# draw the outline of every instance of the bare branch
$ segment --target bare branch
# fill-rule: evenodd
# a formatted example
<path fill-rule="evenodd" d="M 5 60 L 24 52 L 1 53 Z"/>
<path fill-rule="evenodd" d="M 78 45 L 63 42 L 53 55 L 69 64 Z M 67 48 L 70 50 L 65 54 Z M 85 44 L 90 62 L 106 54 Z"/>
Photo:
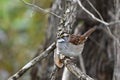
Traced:
<path fill-rule="evenodd" d="M 45 13 L 48 13 L 53 15 L 57 17 L 57 18 L 61 18 L 63 17 L 59 16 L 56 14 L 47 9 L 44 9 L 38 6 L 27 2 L 23 0 L 21 0 L 23 3 L 29 6 L 41 11 Z"/>
<path fill-rule="evenodd" d="M 104 21 L 103 17 L 102 16 L 98 11 L 89 0 L 87 0 L 87 1 L 90 5 L 95 11 L 98 15 L 99 15 L 100 19 Z"/>
<path fill-rule="evenodd" d="M 99 22 L 105 25 L 106 25 L 107 31 L 108 29 L 108 34 L 114 39 L 119 46 L 120 48 L 120 43 L 118 39 L 113 35 L 109 27 L 107 26 L 112 25 L 118 23 L 120 23 L 120 21 L 117 21 L 108 23 L 104 21 L 99 19 L 96 17 L 89 11 L 83 6 L 80 0 L 76 0 L 81 8 L 87 13 L 94 19 Z"/>
<path fill-rule="evenodd" d="M 49 55 L 49 53 L 50 53 L 54 50 L 56 46 L 55 47 L 55 43 L 52 44 L 42 53 L 38 56 L 33 59 L 22 68 L 15 74 L 8 79 L 9 80 L 17 80 L 19 78 L 28 70 L 41 60 Z"/>
<path fill-rule="evenodd" d="M 102 20 L 101 20 L 96 17 L 89 11 L 83 6 L 80 0 L 76 0 L 81 8 L 87 13 L 94 19 L 99 22 L 105 24 L 103 25 L 108 25 L 110 24 L 106 22 Z"/>
<path fill-rule="evenodd" d="M 50 76 L 50 80 L 55 80 L 56 78 L 57 72 L 58 72 L 60 68 L 58 68 L 55 64 L 54 69 Z"/>
<path fill-rule="evenodd" d="M 109 23 L 97 18 L 98 17 L 96 17 L 89 11 L 83 6 L 80 0 L 76 0 L 81 8 L 87 13 L 94 19 L 99 22 L 107 26 L 110 25 L 117 24 L 115 23 L 120 23 L 120 21 L 114 21 Z"/>
<path fill-rule="evenodd" d="M 120 24 L 120 20 L 115 20 L 117 21 L 113 21 L 109 23 L 109 25 Z"/>
<path fill-rule="evenodd" d="M 75 65 L 70 59 L 65 59 L 64 62 L 64 64 L 70 72 L 74 74 L 78 79 L 91 80 L 95 80 L 84 73 L 77 67 Z"/>
<path fill-rule="evenodd" d="M 109 27 L 107 25 L 106 27 L 108 31 L 109 32 L 105 32 L 108 33 L 110 36 L 110 38 L 111 36 L 120 48 L 120 44 L 119 39 L 114 36 L 111 31 Z"/>

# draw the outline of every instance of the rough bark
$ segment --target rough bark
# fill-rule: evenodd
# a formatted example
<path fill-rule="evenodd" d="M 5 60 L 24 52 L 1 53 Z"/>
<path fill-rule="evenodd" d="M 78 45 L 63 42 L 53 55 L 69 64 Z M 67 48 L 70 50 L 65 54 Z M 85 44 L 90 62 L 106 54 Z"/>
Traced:
<path fill-rule="evenodd" d="M 115 54 L 116 52 L 115 56 L 115 60 L 114 71 L 113 80 L 119 80 L 120 78 L 120 44 L 119 44 L 115 42 L 114 43 L 114 44 Z M 115 4 L 114 2 L 115 6 L 115 15 L 113 19 L 115 19 L 117 22 L 120 18 L 120 1 L 118 0 L 114 0 Z M 119 28 L 120 24 L 120 23 L 118 24 L 116 24 L 114 28 L 114 31 L 113 32 L 116 37 L 117 37 L 119 42 L 120 42 L 120 26 Z"/>

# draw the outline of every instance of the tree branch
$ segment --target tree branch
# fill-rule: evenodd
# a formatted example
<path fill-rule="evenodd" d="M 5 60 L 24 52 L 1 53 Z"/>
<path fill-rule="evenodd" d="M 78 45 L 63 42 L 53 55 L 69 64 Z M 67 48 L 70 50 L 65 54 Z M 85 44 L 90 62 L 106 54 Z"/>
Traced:
<path fill-rule="evenodd" d="M 95 80 L 84 73 L 77 67 L 75 65 L 71 60 L 66 58 L 64 61 L 64 64 L 70 72 L 74 74 L 78 79 L 91 80 Z"/>
<path fill-rule="evenodd" d="M 89 3 L 89 4 L 98 15 L 99 15 L 100 19 L 104 21 L 103 17 L 102 16 L 99 12 L 93 5 L 89 0 L 86 1 Z"/>
<path fill-rule="evenodd" d="M 94 19 L 99 22 L 107 26 L 110 25 L 117 24 L 115 23 L 120 23 L 120 21 L 116 21 L 112 22 L 109 23 L 102 20 L 96 17 L 89 11 L 83 6 L 80 0 L 76 0 L 79 6 L 87 13 Z M 90 4 L 90 3 L 89 2 L 89 4 Z"/>
<path fill-rule="evenodd" d="M 108 23 L 102 20 L 101 20 L 94 16 L 94 14 L 93 14 L 85 8 L 82 4 L 80 0 L 76 0 L 81 8 L 87 13 L 94 19 L 99 22 L 105 25 L 108 31 L 107 33 L 115 40 L 119 47 L 120 47 L 120 43 L 118 39 L 113 35 L 109 27 L 107 26 L 112 25 L 116 23 L 120 23 L 120 21 L 117 21 Z"/>
<path fill-rule="evenodd" d="M 56 46 L 55 47 L 55 43 L 52 44 L 42 53 L 38 56 L 33 59 L 22 68 L 15 74 L 8 79 L 9 80 L 17 80 L 19 78 L 28 70 L 41 60 L 48 56 L 49 54 L 50 53 L 54 50 Z"/>
<path fill-rule="evenodd" d="M 102 20 L 101 20 L 96 17 L 89 11 L 83 6 L 80 0 L 77 0 L 78 3 L 81 8 L 87 13 L 94 19 L 99 22 L 105 25 L 109 25 L 110 24 L 106 22 Z"/>
<path fill-rule="evenodd" d="M 57 17 L 57 18 L 61 18 L 61 16 L 58 16 L 58 15 L 54 13 L 49 11 L 48 9 L 44 9 L 38 6 L 27 2 L 23 0 L 21 0 L 23 3 L 29 6 L 41 11 L 45 13 L 48 13 L 53 15 Z"/>

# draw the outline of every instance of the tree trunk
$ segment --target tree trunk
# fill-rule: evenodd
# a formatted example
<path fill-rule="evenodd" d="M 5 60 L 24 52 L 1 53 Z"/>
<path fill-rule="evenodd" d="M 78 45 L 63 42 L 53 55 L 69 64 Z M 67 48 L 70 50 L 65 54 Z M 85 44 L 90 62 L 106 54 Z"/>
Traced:
<path fill-rule="evenodd" d="M 116 53 L 115 56 L 115 60 L 114 71 L 113 80 L 119 80 L 120 78 L 120 43 L 118 43 L 114 42 L 114 48 Z M 115 9 L 115 19 L 114 17 L 115 21 L 118 21 L 120 18 L 120 1 L 119 0 L 115 0 L 115 6 L 116 4 Z M 116 24 L 114 30 L 114 35 L 118 38 L 118 42 L 120 42 L 120 29 L 119 25 L 120 27 L 120 23 L 118 24 Z"/>

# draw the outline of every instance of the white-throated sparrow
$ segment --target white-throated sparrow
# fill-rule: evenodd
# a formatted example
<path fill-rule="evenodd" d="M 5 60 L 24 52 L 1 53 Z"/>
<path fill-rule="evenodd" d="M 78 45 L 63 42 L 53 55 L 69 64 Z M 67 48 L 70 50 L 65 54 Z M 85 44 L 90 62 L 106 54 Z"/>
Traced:
<path fill-rule="evenodd" d="M 74 34 L 67 36 L 61 38 L 57 40 L 56 47 L 57 45 L 57 50 L 55 50 L 54 57 L 54 61 L 56 65 L 60 68 L 63 67 L 63 63 L 60 61 L 65 57 L 63 56 L 72 57 L 79 56 L 80 54 L 81 53 L 82 53 L 84 46 L 84 42 L 86 41 L 90 34 L 94 32 L 96 28 L 95 27 L 88 30 L 88 31 L 81 35 L 74 35 Z"/>

